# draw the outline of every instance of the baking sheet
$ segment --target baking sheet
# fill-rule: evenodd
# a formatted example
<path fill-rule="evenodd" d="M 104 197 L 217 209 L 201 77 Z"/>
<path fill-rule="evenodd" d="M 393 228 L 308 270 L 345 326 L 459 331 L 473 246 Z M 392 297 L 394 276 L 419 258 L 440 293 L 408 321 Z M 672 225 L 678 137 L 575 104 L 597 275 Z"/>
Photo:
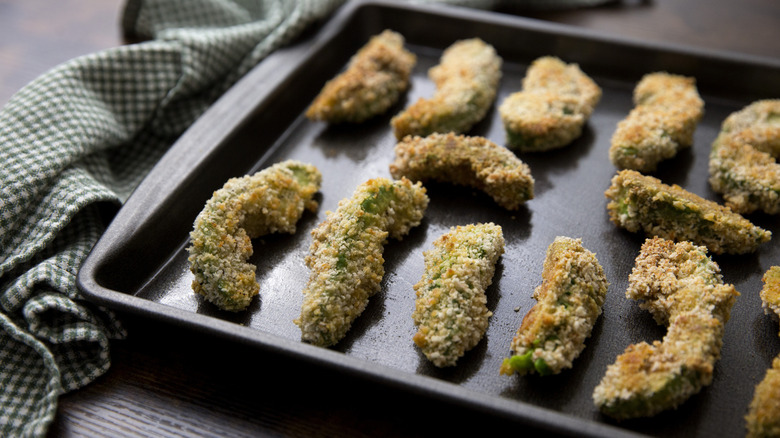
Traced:
<path fill-rule="evenodd" d="M 661 339 L 666 330 L 624 296 L 627 278 L 644 237 L 618 229 L 607 219 L 605 191 L 616 170 L 608 160 L 609 141 L 617 123 L 632 109 L 631 94 L 636 81 L 645 73 L 662 70 L 696 77 L 706 112 L 696 131 L 693 147 L 662 164 L 654 175 L 712 200 L 720 200 L 707 183 L 707 155 L 724 117 L 754 100 L 780 96 L 780 64 L 777 60 L 628 41 L 568 27 L 487 12 L 440 6 L 400 5 L 389 2 L 357 2 L 344 7 L 330 22 L 290 47 L 271 56 L 237 84 L 179 140 L 123 206 L 81 269 L 78 283 L 86 296 L 108 306 L 227 337 L 278 354 L 291 355 L 355 375 L 452 401 L 562 433 L 602 436 L 636 432 L 660 436 L 743 435 L 746 410 L 755 386 L 780 350 L 777 323 L 762 313 L 759 296 L 762 273 L 780 260 L 776 238 L 749 256 L 715 256 L 725 279 L 741 291 L 725 333 L 722 357 L 715 368 L 713 383 L 678 408 L 649 419 L 616 422 L 599 414 L 590 395 L 607 367 L 631 343 Z M 329 351 L 302 343 L 293 319 L 298 316 L 308 272 L 303 262 L 310 243 L 309 232 L 361 183 L 370 178 L 389 175 L 395 141 L 388 121 L 412 101 L 434 93 L 426 71 L 437 63 L 442 50 L 456 40 L 478 36 L 494 46 L 505 61 L 497 103 L 520 87 L 527 65 L 538 56 L 553 55 L 578 64 L 603 88 L 603 96 L 581 138 L 562 150 L 517 155 L 529 165 L 536 181 L 535 198 L 516 212 L 505 211 L 476 190 L 444 184 L 426 184 L 431 202 L 422 224 L 402 240 L 385 246 L 385 276 L 381 289 L 344 339 Z M 229 178 L 252 172 L 289 158 L 314 163 L 323 174 L 319 211 L 303 215 L 296 234 L 268 236 L 253 240 L 260 294 L 245 313 L 224 313 L 191 293 L 186 247 L 193 220 L 211 194 Z M 452 226 L 491 221 L 503 226 L 507 246 L 487 294 L 492 315 L 486 337 L 453 368 L 436 369 L 410 341 L 416 330 L 411 317 L 415 298 L 412 286 L 423 276 L 423 251 Z M 501 377 L 497 372 L 521 319 L 533 305 L 532 291 L 540 282 L 545 249 L 558 234 L 582 239 L 584 247 L 596 253 L 610 283 L 604 310 L 574 367 L 556 376 Z M 360 125 L 331 126 L 306 120 L 302 113 L 326 80 L 337 74 L 360 46 L 387 27 L 402 33 L 418 58 L 408 95 L 385 115 Z M 470 133 L 505 144 L 503 128 L 495 106 Z M 747 218 L 777 234 L 777 219 L 757 213 Z"/>

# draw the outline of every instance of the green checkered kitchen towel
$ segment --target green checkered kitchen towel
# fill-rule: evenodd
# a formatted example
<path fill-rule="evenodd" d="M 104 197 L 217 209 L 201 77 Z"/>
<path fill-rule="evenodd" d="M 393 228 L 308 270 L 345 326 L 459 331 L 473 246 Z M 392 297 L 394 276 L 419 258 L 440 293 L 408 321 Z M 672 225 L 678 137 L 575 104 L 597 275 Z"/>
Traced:
<path fill-rule="evenodd" d="M 68 61 L 41 76 L 16 93 L 0 113 L 0 361 L 0 436 L 44 436 L 55 414 L 59 394 L 84 386 L 108 370 L 110 339 L 122 339 L 127 335 L 113 313 L 81 299 L 75 283 L 76 271 L 116 210 L 157 160 L 186 128 L 238 79 L 264 57 L 299 34 L 307 25 L 327 17 L 346 0 L 128 0 L 123 21 L 125 33 L 141 37 L 145 42 L 107 50 Z M 592 5 L 606 0 L 524 0 L 532 6 Z M 495 0 L 428 0 L 485 8 L 516 2 Z"/>

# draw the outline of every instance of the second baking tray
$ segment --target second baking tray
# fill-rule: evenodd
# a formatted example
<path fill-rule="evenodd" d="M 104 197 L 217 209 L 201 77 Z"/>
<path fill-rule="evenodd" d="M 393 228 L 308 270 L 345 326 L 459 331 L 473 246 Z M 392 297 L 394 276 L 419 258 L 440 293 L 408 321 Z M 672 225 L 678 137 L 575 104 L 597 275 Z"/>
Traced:
<path fill-rule="evenodd" d="M 780 260 L 780 246 L 774 240 L 748 256 L 716 256 L 725 278 L 741 292 L 725 334 L 721 360 L 716 365 L 713 383 L 678 408 L 655 417 L 617 423 L 598 413 L 590 396 L 607 368 L 630 343 L 660 339 L 666 330 L 624 296 L 628 276 L 644 236 L 617 229 L 608 219 L 604 192 L 616 170 L 606 156 L 616 124 L 632 109 L 631 91 L 643 74 L 661 70 L 695 77 L 705 104 L 705 116 L 697 128 L 693 147 L 662 164 L 654 175 L 712 200 L 720 200 L 707 183 L 708 150 L 724 118 L 754 100 L 780 96 L 780 63 L 773 60 L 621 40 L 568 27 L 487 12 L 440 6 L 402 5 L 386 2 L 350 2 L 327 25 L 264 61 L 231 89 L 177 142 L 123 206 L 81 269 L 78 282 L 86 296 L 104 305 L 233 339 L 275 354 L 285 354 L 362 377 L 442 398 L 561 433 L 600 436 L 638 432 L 661 436 L 743 435 L 743 418 L 754 388 L 780 349 L 777 324 L 763 314 L 758 296 L 763 272 Z M 401 241 L 391 241 L 385 248 L 385 276 L 381 289 L 342 342 L 328 350 L 301 343 L 299 330 L 292 321 L 299 315 L 303 289 L 309 273 L 303 262 L 310 243 L 309 232 L 355 188 L 370 177 L 388 177 L 395 142 L 388 120 L 412 101 L 432 95 L 434 88 L 426 73 L 439 60 L 442 50 L 459 39 L 478 37 L 493 45 L 505 63 L 496 105 L 519 88 L 528 64 L 539 56 L 552 55 L 577 64 L 601 86 L 604 94 L 581 138 L 562 150 L 519 155 L 530 167 L 536 181 L 535 198 L 518 211 L 506 212 L 478 191 L 446 184 L 427 184 L 431 202 L 423 222 Z M 260 294 L 246 311 L 234 314 L 220 311 L 191 292 L 186 250 L 193 220 L 208 199 L 228 178 L 250 173 L 288 158 L 314 163 L 324 173 L 318 212 L 304 214 L 296 234 L 267 236 L 253 241 Z M 423 251 L 452 226 L 491 221 L 503 226 L 507 246 L 487 294 L 492 316 L 486 337 L 453 368 L 437 369 L 426 360 L 411 340 L 416 330 L 411 318 L 415 296 L 412 287 L 423 275 Z M 539 282 L 546 247 L 559 235 L 580 238 L 604 266 L 610 285 L 604 311 L 573 368 L 553 377 L 502 377 L 497 372 L 521 319 L 534 303 L 532 292 Z M 350 56 L 372 36 L 388 28 L 401 33 L 418 58 L 408 95 L 385 115 L 360 125 L 330 126 L 305 120 L 303 112 L 325 82 L 343 69 Z M 468 134 L 484 136 L 501 145 L 506 141 L 496 107 Z M 755 214 L 749 219 L 777 234 L 779 228 L 774 218 Z"/>

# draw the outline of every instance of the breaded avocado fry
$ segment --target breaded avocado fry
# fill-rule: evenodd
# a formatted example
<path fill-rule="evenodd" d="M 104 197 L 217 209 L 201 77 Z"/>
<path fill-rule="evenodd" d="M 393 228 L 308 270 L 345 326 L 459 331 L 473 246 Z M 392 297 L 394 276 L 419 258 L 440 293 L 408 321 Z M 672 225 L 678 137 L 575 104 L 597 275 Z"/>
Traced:
<path fill-rule="evenodd" d="M 769 214 L 780 214 L 780 166 L 775 159 L 780 156 L 780 99 L 757 101 L 730 115 L 724 120 L 719 134 L 712 146 L 709 164 L 710 182 L 712 189 L 723 195 L 726 205 L 739 213 L 746 214 L 759 210 Z"/>
<path fill-rule="evenodd" d="M 557 374 L 573 365 L 573 361 L 581 353 L 605 302 L 608 284 L 604 271 L 593 253 L 583 247 L 580 239 L 558 236 L 548 247 L 542 274 L 543 282 L 535 290 L 533 295 L 537 302 L 524 318 L 510 346 L 513 355 L 503 361 L 499 373 L 507 375 L 533 373 L 544 375 Z"/>
<path fill-rule="evenodd" d="M 431 362 L 438 367 L 454 366 L 459 358 L 479 342 L 487 331 L 489 317 L 493 314 L 488 309 L 485 291 L 492 282 L 496 264 L 504 249 L 504 241 L 502 227 L 491 223 L 452 227 L 448 233 L 439 237 L 433 244 L 434 248 L 424 252 L 425 270 L 422 278 L 414 287 L 416 294 L 416 304 L 412 317 L 419 330 L 412 339 Z"/>
<path fill-rule="evenodd" d="M 773 360 L 772 367 L 766 372 L 765 376 L 759 384 L 755 387 L 754 396 L 749 407 L 749 411 L 745 418 L 748 438 L 753 438 L 776 437 L 780 436 L 780 355 Z"/>
<path fill-rule="evenodd" d="M 347 122 L 358 123 L 385 112 L 398 101 L 402 93 L 408 89 L 410 74 L 416 62 L 416 56 L 404 48 L 404 39 L 402 35 L 390 30 L 386 30 L 375 36 L 352 57 L 345 71 L 326 83 L 324 87 L 307 110 L 306 115 L 309 119 L 337 123 Z"/>
<path fill-rule="evenodd" d="M 656 178 L 644 175 L 632 170 L 621 170 L 612 179 L 612 183 L 604 195 L 611 200 L 607 206 L 611 222 L 632 232 L 644 231 L 648 236 L 657 236 L 679 241 L 688 240 L 700 245 L 705 245 L 713 254 L 741 254 L 755 251 L 759 245 L 770 240 L 771 232 L 756 226 L 746 219 L 728 208 L 689 192 L 676 185 L 666 185 Z"/>
<path fill-rule="evenodd" d="M 760 297 L 762 301 L 762 305 L 765 314 L 772 314 L 777 317 L 780 317 L 780 266 L 772 266 L 765 273 L 762 278 L 764 285 L 760 293 Z"/>
<path fill-rule="evenodd" d="M 313 240 L 305 263 L 312 270 L 305 289 L 300 317 L 294 321 L 302 330 L 302 341 L 321 346 L 332 346 L 344 337 L 353 322 L 364 310 L 370 297 L 378 291 L 384 274 L 383 246 L 389 238 L 400 239 L 420 223 L 429 202 L 425 189 L 420 183 L 414 184 L 407 179 L 392 181 L 385 178 L 370 179 L 358 187 L 352 197 L 340 201 L 336 212 L 328 212 L 326 220 L 312 231 Z"/>
<path fill-rule="evenodd" d="M 533 198 L 534 180 L 527 165 L 509 150 L 482 137 L 448 134 L 432 134 L 426 137 L 408 136 L 395 146 L 395 161 L 390 164 L 390 172 L 394 178 L 406 177 L 414 181 L 430 181 L 448 182 L 482 190 L 503 207 L 510 210 L 518 209 L 521 204 Z"/>
<path fill-rule="evenodd" d="M 634 100 L 635 106 L 626 118 L 619 123 L 611 141 L 609 156 L 612 163 L 619 168 L 649 172 L 654 171 L 661 161 L 674 157 L 680 149 L 691 146 L 695 129 L 703 114 L 704 103 L 698 93 L 694 78 L 660 72 L 645 75 L 636 86 L 634 92 Z"/>
<path fill-rule="evenodd" d="M 321 175 L 318 169 L 311 165 L 295 161 L 285 161 L 248 176 L 228 180 L 222 188 L 216 191 L 195 220 L 193 230 L 190 235 L 191 245 L 188 249 L 190 268 L 195 277 L 192 283 L 193 290 L 223 310 L 238 311 L 245 309 L 259 290 L 255 277 L 256 266 L 247 262 L 253 251 L 250 239 L 274 232 L 295 233 L 296 223 L 305 209 L 315 210 L 318 203 L 311 198 L 320 189 Z"/>
<path fill-rule="evenodd" d="M 669 325 L 680 313 L 701 307 L 724 323 L 729 319 L 730 310 L 738 294 L 731 285 L 724 285 L 719 266 L 708 256 L 706 247 L 696 245 L 689 241 L 676 242 L 658 237 L 652 237 L 644 242 L 629 278 L 629 285 L 626 291 L 626 297 L 640 302 L 639 307 L 651 313 L 658 324 Z"/>
<path fill-rule="evenodd" d="M 523 81 L 522 91 L 511 94 L 500 105 L 499 112 L 506 131 L 508 147 L 517 149 L 523 152 L 548 150 L 565 146 L 581 135 L 582 129 L 601 97 L 602 91 L 592 79 L 582 72 L 577 64 L 567 64 L 558 58 L 548 56 L 537 59 L 531 64 Z"/>
<path fill-rule="evenodd" d="M 780 437 L 780 356 L 776 356 L 773 361 L 772 366 L 766 373 L 763 379 L 755 388 L 753 398 L 750 403 L 748 413 L 745 417 L 747 430 L 747 437 L 753 438 L 764 437 Z M 766 314 L 772 314 L 776 320 L 780 313 L 780 266 L 773 266 L 765 272 L 763 278 L 764 286 L 760 293 L 763 309 Z"/>
<path fill-rule="evenodd" d="M 711 383 L 715 363 L 720 357 L 724 327 L 730 316 L 730 311 L 739 294 L 732 285 L 724 284 L 717 264 L 710 259 L 705 248 L 686 241 L 677 243 L 657 237 L 645 241 L 636 260 L 626 293 L 628 298 L 642 301 L 639 306 L 650 311 L 658 323 L 668 325 L 668 331 L 661 342 L 655 341 L 651 344 L 643 342 L 629 346 L 608 368 L 602 380 L 594 390 L 593 397 L 596 406 L 606 415 L 618 419 L 652 416 L 662 411 L 674 408 Z"/>
<path fill-rule="evenodd" d="M 475 124 L 483 119 L 495 99 L 501 75 L 502 60 L 492 46 L 477 38 L 456 41 L 445 50 L 438 65 L 429 70 L 428 75 L 435 84 L 437 89 L 433 97 L 429 99 L 421 98 L 391 120 L 395 136 L 399 140 L 408 135 L 425 136 L 435 132 L 445 132 L 465 133 Z"/>

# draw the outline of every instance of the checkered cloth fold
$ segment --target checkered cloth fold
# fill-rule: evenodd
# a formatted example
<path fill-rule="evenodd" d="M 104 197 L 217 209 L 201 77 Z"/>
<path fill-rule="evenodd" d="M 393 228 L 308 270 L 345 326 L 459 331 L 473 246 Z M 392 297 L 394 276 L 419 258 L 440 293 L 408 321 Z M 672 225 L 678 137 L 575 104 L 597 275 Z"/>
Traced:
<path fill-rule="evenodd" d="M 115 48 L 74 59 L 51 70 L 24 87 L 0 110 L 0 416 L 0 436 L 44 436 L 55 414 L 59 395 L 87 384 L 110 368 L 109 341 L 126 337 L 125 331 L 113 312 L 82 300 L 75 283 L 78 268 L 103 231 L 111 216 L 174 140 L 226 90 L 269 53 L 291 40 L 311 23 L 328 17 L 344 0 L 128 0 L 123 21 L 124 32 L 147 41 Z M 499 6 L 500 0 L 430 0 L 482 8 Z M 605 0 L 552 0 L 546 4 L 591 5 Z"/>

